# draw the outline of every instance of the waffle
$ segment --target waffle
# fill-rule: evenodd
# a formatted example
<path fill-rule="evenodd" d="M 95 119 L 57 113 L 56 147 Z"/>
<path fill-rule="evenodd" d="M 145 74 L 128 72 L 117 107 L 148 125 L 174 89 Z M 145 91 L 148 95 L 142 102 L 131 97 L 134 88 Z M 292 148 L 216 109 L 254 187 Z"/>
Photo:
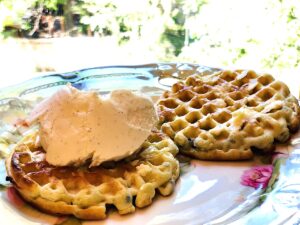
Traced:
<path fill-rule="evenodd" d="M 291 95 L 289 89 L 284 83 L 277 81 L 269 74 L 259 74 L 253 71 L 238 70 L 234 71 L 225 70 L 206 76 L 193 75 L 182 81 L 175 83 L 170 91 L 166 91 L 158 102 L 158 108 L 162 132 L 171 137 L 180 148 L 180 152 L 205 160 L 237 160 L 248 159 L 253 156 L 253 149 L 260 151 L 267 152 L 273 149 L 275 141 L 284 142 L 288 140 L 290 136 L 290 132 L 296 131 L 299 126 L 299 118 L 300 112 L 298 102 L 295 97 Z"/>
<path fill-rule="evenodd" d="M 173 157 L 178 153 L 178 148 L 171 139 L 161 133 L 153 132 L 148 139 L 143 145 L 140 152 L 136 155 L 119 162 L 112 162 L 102 166 L 94 167 L 90 168 L 86 166 L 76 167 L 57 167 L 49 165 L 45 160 L 45 154 L 44 150 L 36 145 L 38 134 L 36 132 L 24 137 L 16 146 L 6 163 L 9 178 L 17 190 L 25 200 L 36 206 L 43 211 L 56 214 L 72 214 L 81 219 L 104 219 L 107 215 L 107 207 L 115 207 L 120 214 L 125 214 L 134 212 L 136 207 L 144 207 L 151 204 L 157 190 L 161 195 L 166 196 L 171 194 L 174 188 L 175 182 L 179 175 L 179 166 L 178 161 Z"/>

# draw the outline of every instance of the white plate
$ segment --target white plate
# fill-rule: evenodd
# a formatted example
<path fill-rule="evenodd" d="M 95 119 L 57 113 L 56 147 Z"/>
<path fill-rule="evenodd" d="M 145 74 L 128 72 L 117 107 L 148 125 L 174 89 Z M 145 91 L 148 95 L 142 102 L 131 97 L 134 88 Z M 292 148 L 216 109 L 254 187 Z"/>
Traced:
<path fill-rule="evenodd" d="M 282 224 L 300 222 L 298 210 L 300 199 L 300 178 L 300 157 L 300 152 L 297 148 L 299 141 L 296 134 L 292 142 L 285 145 L 278 146 L 276 151 L 284 153 L 269 162 L 273 167 L 273 173 L 267 189 L 247 187 L 241 184 L 241 177 L 245 171 L 257 165 L 263 164 L 266 158 L 258 157 L 253 160 L 238 162 L 207 162 L 196 160 L 188 160 L 182 163 L 181 175 L 176 184 L 175 192 L 170 197 L 156 197 L 152 205 L 144 209 L 137 209 L 135 213 L 125 216 L 121 216 L 114 212 L 110 212 L 108 218 L 102 221 L 81 221 L 71 217 L 59 217 L 42 213 L 28 205 L 18 196 L 13 188 L 3 188 L 0 192 L 0 224 L 103 224 L 107 225 L 114 224 L 144 224 L 159 225 L 166 224 L 170 225 L 193 224 Z M 61 86 L 69 82 L 77 88 L 87 90 L 97 90 L 100 94 L 105 94 L 113 90 L 123 88 L 142 92 L 156 99 L 175 82 L 195 73 L 204 74 L 211 73 L 217 69 L 188 64 L 151 64 L 138 66 L 117 66 L 94 68 L 68 73 L 43 76 L 0 91 L 0 111 L 2 130 L 2 140 L 14 138 L 18 139 L 18 135 L 7 125 L 13 123 L 17 118 L 24 117 L 35 103 L 44 97 L 48 96 Z M 4 160 L 0 160 L 0 184 L 6 184 L 5 175 Z"/>

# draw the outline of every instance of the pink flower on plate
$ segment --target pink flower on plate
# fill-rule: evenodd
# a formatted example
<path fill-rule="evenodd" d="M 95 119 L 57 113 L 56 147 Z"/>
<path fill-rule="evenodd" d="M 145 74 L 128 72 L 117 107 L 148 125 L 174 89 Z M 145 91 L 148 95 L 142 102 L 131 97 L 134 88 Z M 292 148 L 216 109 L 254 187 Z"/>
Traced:
<path fill-rule="evenodd" d="M 257 189 L 258 188 L 266 188 L 270 179 L 272 175 L 273 170 L 273 166 L 271 165 L 264 165 L 262 166 L 256 166 L 248 170 L 244 171 L 244 172 L 241 178 L 241 184 L 247 186 L 253 187 Z"/>

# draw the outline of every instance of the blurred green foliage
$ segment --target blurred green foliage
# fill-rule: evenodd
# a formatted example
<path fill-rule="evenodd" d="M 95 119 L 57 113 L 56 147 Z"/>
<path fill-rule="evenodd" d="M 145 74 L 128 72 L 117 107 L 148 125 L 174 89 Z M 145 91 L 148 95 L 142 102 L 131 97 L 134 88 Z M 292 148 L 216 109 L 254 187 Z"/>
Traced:
<path fill-rule="evenodd" d="M 0 0 L 0 33 L 2 30 L 2 36 L 8 36 L 15 35 L 14 30 L 4 30 L 5 27 L 14 27 L 26 34 L 32 30 L 34 22 L 25 19 L 30 14 L 36 17 L 39 6 L 55 11 L 58 5 L 63 5 L 65 18 L 71 13 L 79 18 L 78 22 L 69 24 L 67 31 L 72 29 L 77 35 L 110 36 L 116 38 L 120 45 L 141 41 L 151 49 L 158 51 L 159 59 L 166 61 L 176 60 L 203 63 L 213 66 L 220 66 L 237 65 L 244 67 L 258 66 L 262 68 L 300 68 L 300 5 L 298 0 L 256 0 L 250 1 L 230 0 L 226 1 L 210 0 L 131 0 L 125 1 L 113 0 Z"/>

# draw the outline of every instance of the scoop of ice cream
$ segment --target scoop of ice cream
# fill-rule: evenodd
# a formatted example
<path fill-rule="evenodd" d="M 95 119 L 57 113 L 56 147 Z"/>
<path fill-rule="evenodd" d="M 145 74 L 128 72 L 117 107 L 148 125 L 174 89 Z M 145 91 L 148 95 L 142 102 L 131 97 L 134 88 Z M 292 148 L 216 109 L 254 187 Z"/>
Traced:
<path fill-rule="evenodd" d="M 81 165 L 91 158 L 91 166 L 96 166 L 105 161 L 119 160 L 132 154 L 137 151 L 150 134 L 151 130 L 156 124 L 158 120 L 155 108 L 151 100 L 144 96 L 137 95 L 127 90 L 119 90 L 111 92 L 110 96 L 105 99 L 93 92 L 82 92 L 68 85 L 57 91 L 52 97 L 43 101 L 35 107 L 27 119 L 28 124 L 38 121 L 40 125 L 40 138 L 41 144 L 46 152 L 46 159 L 50 164 L 58 166 L 75 165 Z"/>

